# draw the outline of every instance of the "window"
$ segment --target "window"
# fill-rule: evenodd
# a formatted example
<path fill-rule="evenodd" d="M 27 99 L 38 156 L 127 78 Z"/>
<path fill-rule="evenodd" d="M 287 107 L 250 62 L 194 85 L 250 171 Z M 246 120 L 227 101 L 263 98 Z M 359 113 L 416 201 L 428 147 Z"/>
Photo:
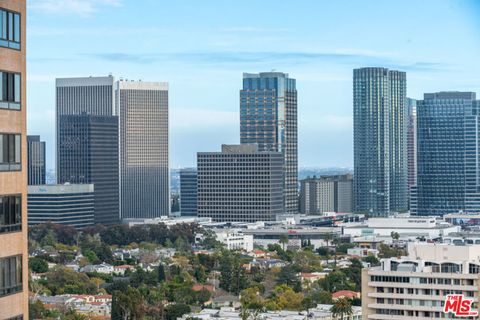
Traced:
<path fill-rule="evenodd" d="M 0 71 L 0 108 L 5 109 L 20 110 L 21 106 L 20 104 L 21 96 L 21 78 L 20 74 Z"/>
<path fill-rule="evenodd" d="M 21 169 L 21 136 L 18 134 L 0 134 L 0 171 L 15 171 Z"/>
<path fill-rule="evenodd" d="M 22 255 L 3 258 L 0 259 L 0 296 L 3 296 L 13 294 L 22 291 L 22 283 L 23 285 L 22 276 Z"/>
<path fill-rule="evenodd" d="M 21 195 L 13 195 L 11 196 L 0 196 L 0 233 L 20 231 L 22 227 L 21 222 Z"/>
<path fill-rule="evenodd" d="M 4 10 L 5 9 L 0 9 L 0 47 L 3 47 L 15 49 L 20 49 L 20 14 Z"/>

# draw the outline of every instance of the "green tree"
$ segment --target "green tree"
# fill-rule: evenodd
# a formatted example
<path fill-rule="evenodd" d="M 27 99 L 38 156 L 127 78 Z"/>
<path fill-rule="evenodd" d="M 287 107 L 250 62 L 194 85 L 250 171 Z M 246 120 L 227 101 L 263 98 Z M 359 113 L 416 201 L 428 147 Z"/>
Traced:
<path fill-rule="evenodd" d="M 163 264 L 159 264 L 157 274 L 158 272 L 158 282 L 161 283 L 165 281 L 166 280 L 165 269 Z"/>
<path fill-rule="evenodd" d="M 352 314 L 353 312 L 351 303 L 349 299 L 345 298 L 339 298 L 333 302 L 333 305 L 330 311 L 331 311 L 334 318 L 339 320 L 343 319 L 344 316 L 348 316 Z"/>
<path fill-rule="evenodd" d="M 48 271 L 48 264 L 44 259 L 37 257 L 31 257 L 33 258 L 29 258 L 28 263 L 29 263 L 29 267 L 31 270 L 32 271 L 38 273 L 44 273 Z"/>
<path fill-rule="evenodd" d="M 240 299 L 242 306 L 242 310 L 248 310 L 263 309 L 265 302 L 263 298 L 260 294 L 260 291 L 258 287 L 249 287 L 251 288 L 244 289 L 241 293 L 241 299 Z"/>
<path fill-rule="evenodd" d="M 225 290 L 231 293 L 238 294 L 247 287 L 247 278 L 245 274 L 245 271 L 242 266 L 239 255 L 226 250 L 221 253 L 219 261 L 220 267 L 220 287 Z"/>
<path fill-rule="evenodd" d="M 45 236 L 41 239 L 40 243 L 42 247 L 51 246 L 49 247 L 54 247 L 57 242 L 56 236 L 53 230 L 48 230 Z"/>
<path fill-rule="evenodd" d="M 178 303 L 174 303 L 176 304 L 171 304 L 165 307 L 165 319 L 168 320 L 176 320 L 185 314 L 190 313 L 191 309 L 189 305 Z"/>
<path fill-rule="evenodd" d="M 130 287 L 124 292 L 118 291 L 114 291 L 112 297 L 112 305 L 111 318 L 114 319 L 130 320 L 141 319 L 145 313 L 144 308 L 144 304 L 143 297 L 137 289 Z"/>
<path fill-rule="evenodd" d="M 295 267 L 291 265 L 287 265 L 281 269 L 277 276 L 277 283 L 280 284 L 284 284 L 293 288 L 297 288 L 302 286 L 301 285 L 300 280 L 297 274 L 299 273 L 295 270 Z"/>
<path fill-rule="evenodd" d="M 370 263 L 371 266 L 376 266 L 380 265 L 380 263 L 379 259 L 372 255 L 371 255 L 364 257 L 362 260 L 367 263 Z"/>

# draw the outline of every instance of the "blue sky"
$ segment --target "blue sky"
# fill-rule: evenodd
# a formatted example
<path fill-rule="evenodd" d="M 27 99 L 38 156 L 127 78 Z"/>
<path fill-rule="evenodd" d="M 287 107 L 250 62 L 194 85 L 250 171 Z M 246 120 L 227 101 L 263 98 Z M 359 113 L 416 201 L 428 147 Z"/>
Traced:
<path fill-rule="evenodd" d="M 382 66 L 407 71 L 408 97 L 421 98 L 424 92 L 447 90 L 476 91 L 480 96 L 480 1 L 418 0 L 387 1 L 373 0 L 295 0 L 201 0 L 28 0 L 27 35 L 28 133 L 41 135 L 47 142 L 47 167 L 54 168 L 55 104 L 55 77 L 114 75 L 120 78 L 170 82 L 171 168 L 196 165 L 196 151 L 216 151 L 221 143 L 239 143 L 239 91 L 243 72 L 282 71 L 297 79 L 298 98 L 299 166 L 332 167 L 352 167 L 352 68 L 368 66 Z"/>

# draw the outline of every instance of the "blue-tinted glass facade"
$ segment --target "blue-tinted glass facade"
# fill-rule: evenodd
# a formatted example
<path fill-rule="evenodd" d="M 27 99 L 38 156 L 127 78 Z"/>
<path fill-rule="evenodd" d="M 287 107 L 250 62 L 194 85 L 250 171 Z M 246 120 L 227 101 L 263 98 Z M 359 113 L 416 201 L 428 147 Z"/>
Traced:
<path fill-rule="evenodd" d="M 193 168 L 188 168 L 180 170 L 180 211 L 182 216 L 197 216 L 197 170 Z"/>
<path fill-rule="evenodd" d="M 479 136 L 479 120 L 478 113 L 479 103 L 475 99 L 475 93 L 469 92 L 440 92 L 424 94 L 424 100 L 417 101 L 417 192 L 416 197 L 417 207 L 414 213 L 420 215 L 440 215 L 459 211 L 480 212 L 480 191 Z"/>
<path fill-rule="evenodd" d="M 353 84 L 354 110 L 354 211 L 372 216 L 384 216 L 392 212 L 399 212 L 408 210 L 408 173 L 406 141 L 407 142 L 406 73 L 384 68 L 363 68 L 354 70 Z"/>
<path fill-rule="evenodd" d="M 242 144 L 256 143 L 261 151 L 273 151 L 282 152 L 285 158 L 285 209 L 287 213 L 298 213 L 298 163 L 297 114 L 297 100 L 296 79 L 289 78 L 288 74 L 277 72 L 269 72 L 256 74 L 244 74 L 243 81 L 243 88 L 240 92 L 240 140 Z"/>

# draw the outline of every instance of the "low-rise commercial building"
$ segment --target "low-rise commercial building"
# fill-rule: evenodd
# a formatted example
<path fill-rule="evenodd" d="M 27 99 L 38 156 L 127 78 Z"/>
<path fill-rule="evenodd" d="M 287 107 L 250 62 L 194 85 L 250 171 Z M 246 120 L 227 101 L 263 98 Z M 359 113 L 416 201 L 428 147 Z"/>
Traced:
<path fill-rule="evenodd" d="M 282 240 L 286 238 L 288 241 L 285 245 L 287 249 L 298 250 L 304 245 L 311 245 L 315 248 L 327 245 L 325 239 L 328 236 L 341 236 L 341 228 L 333 227 L 299 227 L 295 228 L 275 227 L 271 228 L 267 228 L 247 229 L 243 230 L 244 234 L 253 236 L 253 241 L 255 245 L 261 246 L 266 248 L 269 244 L 278 244 L 283 245 Z"/>
<path fill-rule="evenodd" d="M 66 184 L 62 185 L 50 185 L 28 186 L 28 225 L 31 226 L 49 222 L 66 225 L 70 225 L 76 228 L 82 228 L 94 225 L 95 204 L 94 195 L 94 184 Z"/>
<path fill-rule="evenodd" d="M 431 239 L 449 235 L 451 233 L 458 232 L 461 228 L 458 226 L 454 226 L 444 221 L 435 219 L 437 217 L 416 217 L 401 216 L 397 217 L 371 218 L 360 223 L 350 223 L 343 226 L 344 234 L 352 237 L 369 236 L 374 236 L 378 239 L 384 238 L 382 239 L 386 241 L 391 241 L 391 232 L 398 233 L 401 240 L 414 240 L 419 237 L 423 237 L 427 239 Z"/>

